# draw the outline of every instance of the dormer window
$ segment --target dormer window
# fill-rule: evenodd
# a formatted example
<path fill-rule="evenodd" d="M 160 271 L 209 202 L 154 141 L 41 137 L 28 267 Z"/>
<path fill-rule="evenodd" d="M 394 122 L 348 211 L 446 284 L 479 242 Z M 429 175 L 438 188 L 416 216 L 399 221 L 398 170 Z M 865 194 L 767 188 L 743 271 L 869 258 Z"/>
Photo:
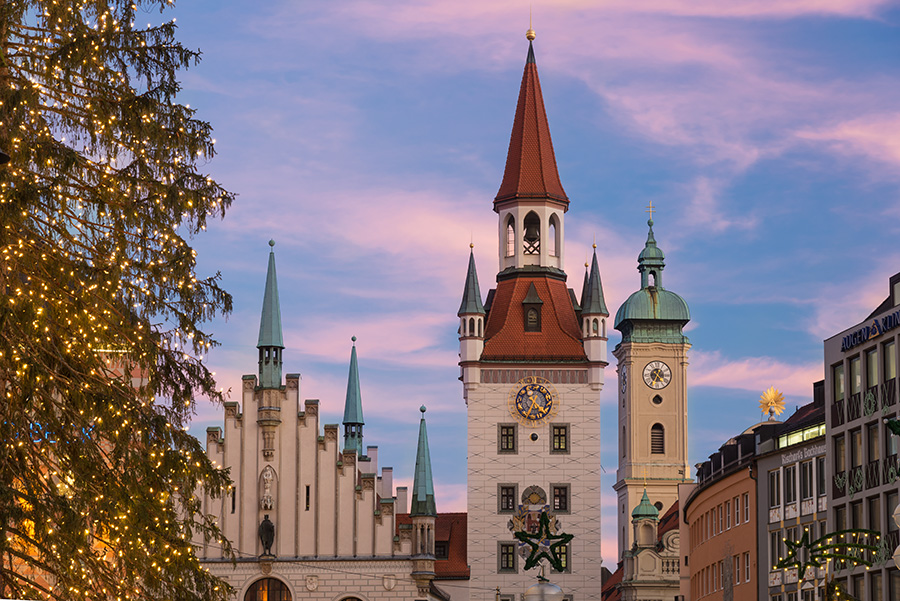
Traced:
<path fill-rule="evenodd" d="M 524 332 L 541 332 L 541 310 L 543 302 L 539 296 L 533 283 L 531 283 L 528 292 L 522 302 L 523 306 L 524 322 Z"/>

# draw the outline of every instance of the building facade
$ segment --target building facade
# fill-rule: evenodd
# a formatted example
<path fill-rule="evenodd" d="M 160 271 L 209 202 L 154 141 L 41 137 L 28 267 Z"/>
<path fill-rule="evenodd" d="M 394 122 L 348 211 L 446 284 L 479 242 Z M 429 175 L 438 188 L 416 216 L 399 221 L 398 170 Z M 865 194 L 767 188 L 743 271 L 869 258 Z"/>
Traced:
<path fill-rule="evenodd" d="M 813 601 L 824 598 L 824 588 L 827 576 L 825 568 L 807 570 L 805 574 L 800 574 L 797 568 L 777 569 L 777 564 L 790 553 L 784 541 L 799 542 L 806 536 L 811 543 L 827 534 L 826 524 L 828 481 L 826 469 L 825 440 L 824 382 L 817 382 L 813 388 L 813 402 L 801 407 L 781 425 L 760 432 L 757 440 L 758 506 L 758 523 L 759 557 L 757 577 L 760 583 L 761 599 L 772 601 Z"/>
<path fill-rule="evenodd" d="M 705 462 L 698 466 L 697 483 L 682 486 L 683 528 L 686 532 L 681 553 L 685 558 L 682 594 L 692 601 L 756 601 L 758 597 L 757 554 L 757 480 L 754 468 L 756 453 L 756 431 L 773 425 L 762 424 L 749 429 L 729 440 Z"/>
<path fill-rule="evenodd" d="M 548 516 L 550 530 L 574 535 L 572 542 L 558 549 L 564 570 L 547 575 L 574 600 L 596 599 L 600 593 L 601 498 L 600 487 L 600 395 L 606 358 L 607 312 L 596 255 L 586 276 L 580 301 L 568 286 L 565 270 L 565 215 L 570 205 L 558 175 L 532 45 L 530 41 L 504 174 L 493 208 L 497 214 L 499 271 L 495 285 L 483 303 L 474 258 L 470 255 L 459 319 L 460 363 L 464 399 L 467 405 L 468 549 L 472 591 L 500 590 L 500 599 L 511 600 L 534 583 L 537 572 L 523 570 L 530 548 L 514 537 L 515 532 L 537 533 L 543 513 Z"/>
<path fill-rule="evenodd" d="M 690 319 L 688 305 L 681 297 L 663 287 L 664 253 L 656 244 L 651 218 L 646 243 L 638 258 L 641 288 L 630 296 L 617 311 L 614 327 L 622 333 L 622 340 L 613 351 L 618 363 L 618 414 L 619 460 L 615 489 L 617 493 L 618 545 L 620 558 L 633 547 L 634 539 L 629 517 L 639 504 L 644 490 L 662 514 L 678 501 L 678 485 L 691 481 L 687 454 L 687 377 L 689 341 L 682 331 Z"/>
<path fill-rule="evenodd" d="M 875 565 L 867 570 L 864 566 L 837 566 L 835 576 L 849 593 L 861 599 L 884 601 L 900 599 L 900 574 L 889 558 L 900 541 L 900 534 L 891 516 L 898 503 L 900 460 L 898 456 L 898 439 L 885 425 L 884 420 L 897 417 L 897 373 L 898 367 L 897 348 L 900 335 L 900 272 L 890 278 L 888 297 L 866 319 L 824 341 L 826 418 L 828 441 L 826 452 L 830 492 L 827 526 L 830 532 L 852 528 L 870 529 L 881 533 L 880 550 L 871 557 Z"/>
<path fill-rule="evenodd" d="M 282 375 L 283 343 L 274 251 L 270 253 L 258 344 L 258 374 L 243 376 L 241 401 L 226 402 L 224 428 L 207 429 L 207 455 L 218 465 L 229 469 L 234 486 L 225 498 L 202 497 L 203 511 L 216 519 L 226 537 L 233 542 L 235 561 L 225 556 L 217 541 L 195 540 L 202 565 L 234 586 L 238 601 L 290 601 L 308 599 L 335 601 L 414 600 L 445 600 L 450 598 L 434 584 L 436 564 L 449 564 L 449 554 L 439 562 L 435 556 L 437 518 L 424 412 L 422 407 L 413 490 L 408 499 L 406 488 L 393 489 L 393 469 L 378 467 L 378 447 L 364 445 L 364 423 L 356 346 L 352 346 L 343 424 L 319 424 L 319 400 L 300 401 L 300 374 Z"/>

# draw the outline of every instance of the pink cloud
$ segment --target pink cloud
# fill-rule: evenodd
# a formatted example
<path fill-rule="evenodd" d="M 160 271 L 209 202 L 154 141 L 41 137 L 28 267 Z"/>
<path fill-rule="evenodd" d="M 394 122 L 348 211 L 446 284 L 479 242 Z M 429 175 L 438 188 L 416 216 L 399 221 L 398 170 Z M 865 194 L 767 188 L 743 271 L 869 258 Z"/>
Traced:
<path fill-rule="evenodd" d="M 836 125 L 798 131 L 797 137 L 803 140 L 821 142 L 837 153 L 845 155 L 856 155 L 893 165 L 900 164 L 900 113 L 891 113 L 887 114 L 873 114 L 841 122 Z"/>
<path fill-rule="evenodd" d="M 751 391 L 761 395 L 770 385 L 788 395 L 809 397 L 812 383 L 823 378 L 823 368 L 821 362 L 798 364 L 786 363 L 770 357 L 749 357 L 734 359 L 725 358 L 719 351 L 707 352 L 692 350 L 691 355 L 691 369 L 690 386 L 710 386 Z"/>

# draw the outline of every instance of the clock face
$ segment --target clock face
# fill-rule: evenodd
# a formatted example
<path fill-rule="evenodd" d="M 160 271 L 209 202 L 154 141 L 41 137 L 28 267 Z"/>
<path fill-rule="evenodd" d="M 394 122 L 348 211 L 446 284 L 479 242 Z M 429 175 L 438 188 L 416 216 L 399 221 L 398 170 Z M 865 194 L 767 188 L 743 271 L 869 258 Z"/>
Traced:
<path fill-rule="evenodd" d="M 556 394 L 550 382 L 542 378 L 536 377 L 527 377 L 520 381 L 510 393 L 509 398 L 509 406 L 510 414 L 518 421 L 527 427 L 537 427 L 551 417 L 556 414 L 558 408 Z"/>
<path fill-rule="evenodd" d="M 666 364 L 660 361 L 652 361 L 643 369 L 643 378 L 646 385 L 654 389 L 661 389 L 666 387 L 671 380 L 671 370 Z"/>

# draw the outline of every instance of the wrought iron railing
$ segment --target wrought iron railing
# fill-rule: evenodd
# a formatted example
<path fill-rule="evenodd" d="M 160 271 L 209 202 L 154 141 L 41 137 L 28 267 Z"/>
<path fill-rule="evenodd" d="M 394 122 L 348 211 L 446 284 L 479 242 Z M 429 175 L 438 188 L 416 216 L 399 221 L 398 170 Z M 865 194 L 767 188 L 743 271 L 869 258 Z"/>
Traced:
<path fill-rule="evenodd" d="M 847 421 L 852 421 L 859 418 L 861 415 L 861 393 L 857 393 L 850 396 L 847 407 Z"/>
<path fill-rule="evenodd" d="M 832 427 L 844 425 L 845 419 L 844 407 L 845 403 L 844 399 L 840 399 L 834 401 L 831 407 L 832 415 L 831 423 Z"/>
<path fill-rule="evenodd" d="M 880 479 L 881 473 L 881 461 L 876 459 L 877 460 L 871 461 L 866 465 L 865 474 L 865 485 L 866 489 L 874 488 L 879 486 L 881 481 Z"/>
<path fill-rule="evenodd" d="M 888 380 L 882 385 L 881 403 L 882 408 L 892 406 L 897 403 L 896 384 L 896 378 Z"/>

